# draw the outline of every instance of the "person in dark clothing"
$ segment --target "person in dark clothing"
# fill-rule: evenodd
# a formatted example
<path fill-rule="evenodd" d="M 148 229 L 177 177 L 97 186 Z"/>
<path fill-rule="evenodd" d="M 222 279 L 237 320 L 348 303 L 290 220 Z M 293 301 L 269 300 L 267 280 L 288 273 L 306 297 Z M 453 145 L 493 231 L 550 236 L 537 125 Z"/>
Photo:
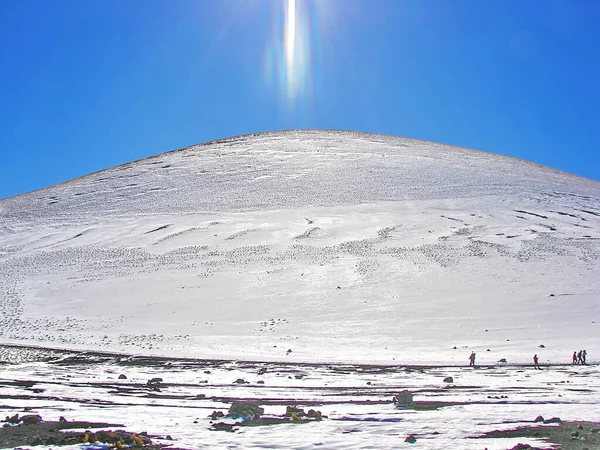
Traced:
<path fill-rule="evenodd" d="M 474 366 L 475 364 L 475 356 L 476 356 L 475 352 L 472 352 L 469 358 L 470 362 L 469 366 Z"/>
<path fill-rule="evenodd" d="M 583 358 L 582 354 L 583 352 L 584 351 L 580 350 L 577 355 L 578 360 L 578 364 L 583 364 Z"/>
<path fill-rule="evenodd" d="M 572 364 L 577 364 L 577 353 L 575 350 L 572 357 Z"/>
<path fill-rule="evenodd" d="M 585 349 L 582 352 L 582 364 L 586 364 L 586 359 L 587 353 Z"/>
<path fill-rule="evenodd" d="M 538 361 L 538 357 L 536 353 L 533 357 L 534 364 L 534 368 L 536 369 L 540 369 L 541 370 L 541 368 L 539 366 Z"/>

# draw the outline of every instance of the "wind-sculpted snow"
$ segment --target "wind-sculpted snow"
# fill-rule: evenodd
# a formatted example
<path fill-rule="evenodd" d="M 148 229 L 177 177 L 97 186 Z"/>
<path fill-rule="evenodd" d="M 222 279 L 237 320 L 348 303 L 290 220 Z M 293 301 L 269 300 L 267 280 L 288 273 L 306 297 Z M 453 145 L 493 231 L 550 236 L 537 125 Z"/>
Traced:
<path fill-rule="evenodd" d="M 138 161 L 0 202 L 0 341 L 169 355 L 266 360 L 321 361 L 440 362 L 465 363 L 472 350 L 482 362 L 528 362 L 536 352 L 543 362 L 568 362 L 573 350 L 586 348 L 593 362 L 600 352 L 600 184 L 535 164 L 492 154 L 421 141 L 348 132 L 298 131 L 245 136 L 200 145 Z"/>

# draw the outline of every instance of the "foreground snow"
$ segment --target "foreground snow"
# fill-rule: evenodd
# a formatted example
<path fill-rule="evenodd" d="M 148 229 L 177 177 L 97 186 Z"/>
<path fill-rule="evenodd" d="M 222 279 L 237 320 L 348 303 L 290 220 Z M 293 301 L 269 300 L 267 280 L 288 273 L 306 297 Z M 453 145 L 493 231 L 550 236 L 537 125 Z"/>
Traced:
<path fill-rule="evenodd" d="M 509 363 L 529 362 L 536 352 L 541 362 L 568 363 L 573 350 L 587 349 L 590 361 L 600 360 L 600 184 L 529 163 L 500 156 L 426 142 L 362 134 L 305 131 L 241 137 L 157 156 L 0 202 L 0 342 L 225 359 L 350 362 L 466 363 L 470 351 L 476 351 L 480 363 L 494 363 L 505 357 Z"/>
<path fill-rule="evenodd" d="M 493 430 L 507 430 L 530 425 L 537 416 L 559 417 L 563 420 L 588 420 L 600 417 L 599 366 L 564 366 L 544 367 L 542 371 L 517 366 L 424 368 L 393 366 L 323 365 L 162 360 L 94 355 L 48 355 L 41 351 L 28 361 L 0 366 L 0 416 L 9 416 L 25 408 L 49 421 L 63 416 L 70 420 L 122 423 L 127 430 L 161 436 L 171 435 L 175 441 L 152 439 L 181 448 L 206 449 L 236 448 L 353 449 L 364 448 L 391 449 L 411 445 L 404 442 L 407 436 L 415 435 L 419 449 L 507 449 L 521 442 L 548 449 L 548 445 L 537 439 L 471 439 Z M 216 410 L 226 413 L 233 399 L 250 399 L 262 404 L 266 414 L 283 414 L 287 405 L 317 409 L 327 416 L 320 422 L 241 428 L 234 433 L 211 431 L 209 415 Z M 412 390 L 421 408 L 396 409 L 391 402 L 392 396 L 404 389 Z M 156 376 L 163 379 L 158 392 L 149 388 L 145 383 Z M 10 359 L 11 352 L 18 356 L 27 350 L 3 348 L 0 354 L 5 359 Z M 238 378 L 244 379 L 248 384 L 235 384 Z M 453 377 L 452 384 L 442 381 L 449 376 Z M 117 379 L 124 373 L 128 379 Z"/>

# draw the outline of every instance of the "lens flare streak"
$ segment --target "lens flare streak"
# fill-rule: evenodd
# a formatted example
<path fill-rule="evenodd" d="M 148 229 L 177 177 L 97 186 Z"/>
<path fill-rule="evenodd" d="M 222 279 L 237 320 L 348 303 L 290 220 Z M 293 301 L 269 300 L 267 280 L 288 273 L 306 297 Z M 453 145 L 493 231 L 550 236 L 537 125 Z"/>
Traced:
<path fill-rule="evenodd" d="M 267 75 L 269 82 L 276 82 L 278 88 L 290 105 L 305 92 L 310 84 L 310 44 L 309 40 L 310 28 L 309 24 L 310 10 L 306 0 L 282 0 L 279 19 L 274 24 L 274 40 L 270 43 L 267 55 Z"/>

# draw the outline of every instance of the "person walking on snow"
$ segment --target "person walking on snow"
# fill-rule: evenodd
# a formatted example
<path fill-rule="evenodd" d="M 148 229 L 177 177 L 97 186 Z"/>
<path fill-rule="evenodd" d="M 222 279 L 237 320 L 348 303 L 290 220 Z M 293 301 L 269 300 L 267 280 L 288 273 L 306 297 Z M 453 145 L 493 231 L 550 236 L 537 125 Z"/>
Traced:
<path fill-rule="evenodd" d="M 575 350 L 572 357 L 572 363 L 573 365 L 577 364 L 577 353 Z"/>
<path fill-rule="evenodd" d="M 578 364 L 583 364 L 582 350 L 580 350 L 577 355 L 578 360 Z"/>
<path fill-rule="evenodd" d="M 476 356 L 475 352 L 472 352 L 469 358 L 470 362 L 470 366 L 475 366 L 475 356 Z"/>
<path fill-rule="evenodd" d="M 587 354 L 586 350 L 583 350 L 582 355 L 582 364 L 586 365 L 586 358 Z"/>
<path fill-rule="evenodd" d="M 541 368 L 539 366 L 538 361 L 538 357 L 536 353 L 533 357 L 534 364 L 534 368 L 537 369 L 541 370 Z"/>

